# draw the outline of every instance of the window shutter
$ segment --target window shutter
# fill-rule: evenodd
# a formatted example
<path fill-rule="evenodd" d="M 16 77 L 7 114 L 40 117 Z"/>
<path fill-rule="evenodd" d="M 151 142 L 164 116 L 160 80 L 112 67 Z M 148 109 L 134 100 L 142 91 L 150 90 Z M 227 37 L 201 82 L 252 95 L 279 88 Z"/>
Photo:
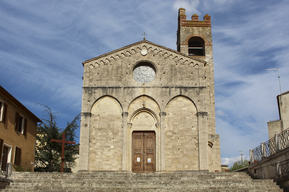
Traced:
<path fill-rule="evenodd" d="M 17 111 L 15 114 L 15 130 L 18 130 L 18 125 L 19 117 L 19 113 Z"/>
<path fill-rule="evenodd" d="M 21 149 L 17 147 L 16 146 L 15 159 L 14 164 L 16 165 L 20 165 L 21 161 Z"/>
<path fill-rule="evenodd" d="M 21 163 L 21 149 L 19 147 L 18 160 L 18 165 L 22 164 Z"/>
<path fill-rule="evenodd" d="M 5 122 L 6 118 L 7 106 L 7 104 L 5 102 L 4 105 L 3 115 L 2 119 L 3 117 L 2 122 Z"/>
<path fill-rule="evenodd" d="M 2 139 L 0 137 L 0 163 L 2 159 L 2 155 L 3 145 L 4 143 Z"/>
<path fill-rule="evenodd" d="M 28 119 L 24 118 L 24 126 L 23 135 L 27 136 L 26 135 L 27 125 L 27 120 Z"/>

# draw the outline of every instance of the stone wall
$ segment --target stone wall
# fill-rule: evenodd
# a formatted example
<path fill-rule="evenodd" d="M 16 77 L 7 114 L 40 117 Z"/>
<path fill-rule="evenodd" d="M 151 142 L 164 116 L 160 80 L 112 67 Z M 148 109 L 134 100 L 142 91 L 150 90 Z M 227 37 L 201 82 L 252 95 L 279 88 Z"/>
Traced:
<path fill-rule="evenodd" d="M 89 152 L 90 150 L 89 159 L 89 167 L 93 170 L 109 170 L 120 171 L 122 167 L 121 168 L 122 148 L 122 123 L 121 125 L 122 119 L 122 110 L 120 104 L 113 98 L 105 96 L 95 102 L 91 110 L 91 122 L 90 135 Z"/>
<path fill-rule="evenodd" d="M 285 189 L 285 191 L 289 191 L 289 177 L 287 176 L 280 178 L 278 178 L 277 173 L 277 167 L 280 162 L 284 161 L 289 159 L 289 148 L 287 148 L 283 150 L 274 154 L 269 157 L 266 158 L 261 161 L 253 163 L 252 162 L 248 168 L 248 171 L 251 176 L 256 179 L 274 179 L 281 187 Z"/>
<path fill-rule="evenodd" d="M 289 93 L 288 91 L 284 93 L 282 93 L 282 95 L 277 95 L 277 102 L 279 114 L 279 120 L 271 121 L 267 122 L 268 128 L 269 139 L 273 137 L 274 137 L 275 134 L 277 134 L 286 129 L 289 128 L 289 109 L 288 111 L 289 105 Z"/>
<path fill-rule="evenodd" d="M 199 170 L 199 137 L 197 121 L 197 111 L 195 106 L 192 101 L 191 101 L 185 97 L 180 96 L 171 100 L 168 105 L 166 109 L 166 116 L 165 121 L 166 125 L 165 132 L 165 141 L 166 169 L 167 171 L 184 170 Z"/>

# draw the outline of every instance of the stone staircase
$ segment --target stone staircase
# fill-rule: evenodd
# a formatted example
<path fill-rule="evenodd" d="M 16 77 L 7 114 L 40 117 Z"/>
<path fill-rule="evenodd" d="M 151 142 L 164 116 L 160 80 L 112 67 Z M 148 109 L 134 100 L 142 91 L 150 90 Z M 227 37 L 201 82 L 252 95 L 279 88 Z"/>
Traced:
<path fill-rule="evenodd" d="M 20 173 L 19 172 L 13 173 L 11 178 L 14 182 L 1 191 L 13 192 L 11 191 L 37 191 L 42 192 L 47 191 L 51 191 L 55 192 L 60 191 L 85 191 L 108 192 L 129 191 L 137 192 L 142 191 L 147 192 L 155 191 L 159 192 L 162 191 L 175 192 L 190 191 L 195 192 L 199 191 L 216 192 L 231 192 L 235 191 L 242 192 L 271 192 L 284 191 L 271 180 L 253 180 L 250 176 L 245 173 L 233 173 L 223 172 L 211 173 L 203 171 L 199 172 L 183 172 L 161 173 L 136 173 L 108 172 L 74 173 L 30 173 L 26 172 Z"/>

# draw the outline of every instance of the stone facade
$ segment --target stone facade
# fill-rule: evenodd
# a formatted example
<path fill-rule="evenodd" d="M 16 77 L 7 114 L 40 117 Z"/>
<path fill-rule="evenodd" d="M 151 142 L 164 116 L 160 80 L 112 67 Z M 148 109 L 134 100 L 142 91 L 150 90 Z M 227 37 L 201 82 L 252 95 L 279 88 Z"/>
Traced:
<path fill-rule="evenodd" d="M 211 29 L 210 16 L 206 15 L 203 22 L 196 19 L 186 20 L 184 9 L 179 9 L 178 52 L 146 40 L 135 43 L 83 62 L 84 69 L 81 125 L 79 171 L 121 171 L 132 172 L 133 161 L 132 156 L 137 150 L 132 148 L 133 139 L 132 132 L 155 132 L 155 145 L 153 150 L 155 154 L 155 162 L 151 162 L 151 157 L 143 161 L 147 164 L 153 163 L 157 172 L 200 170 L 221 171 L 219 137 L 215 132 L 215 107 L 214 84 Z M 191 55 L 188 45 L 195 42 L 190 40 L 196 36 L 198 41 L 205 43 L 193 48 L 197 54 Z M 198 50 L 203 50 L 202 54 L 198 56 Z"/>
<path fill-rule="evenodd" d="M 271 121 L 267 122 L 268 128 L 269 139 L 273 137 L 274 137 L 275 134 L 277 134 L 286 129 L 289 128 L 289 109 L 288 111 L 289 103 L 289 91 L 287 91 L 277 96 L 277 100 L 279 115 L 279 120 Z"/>

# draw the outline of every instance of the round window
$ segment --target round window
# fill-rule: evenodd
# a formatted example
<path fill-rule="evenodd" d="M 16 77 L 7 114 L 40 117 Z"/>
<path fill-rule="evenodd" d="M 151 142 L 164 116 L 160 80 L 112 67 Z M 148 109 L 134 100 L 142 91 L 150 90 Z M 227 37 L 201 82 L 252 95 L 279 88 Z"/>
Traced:
<path fill-rule="evenodd" d="M 152 65 L 146 62 L 141 62 L 143 63 L 140 63 L 135 67 L 133 72 L 133 76 L 135 80 L 141 83 L 148 83 L 152 81 L 155 77 L 155 70 Z"/>

